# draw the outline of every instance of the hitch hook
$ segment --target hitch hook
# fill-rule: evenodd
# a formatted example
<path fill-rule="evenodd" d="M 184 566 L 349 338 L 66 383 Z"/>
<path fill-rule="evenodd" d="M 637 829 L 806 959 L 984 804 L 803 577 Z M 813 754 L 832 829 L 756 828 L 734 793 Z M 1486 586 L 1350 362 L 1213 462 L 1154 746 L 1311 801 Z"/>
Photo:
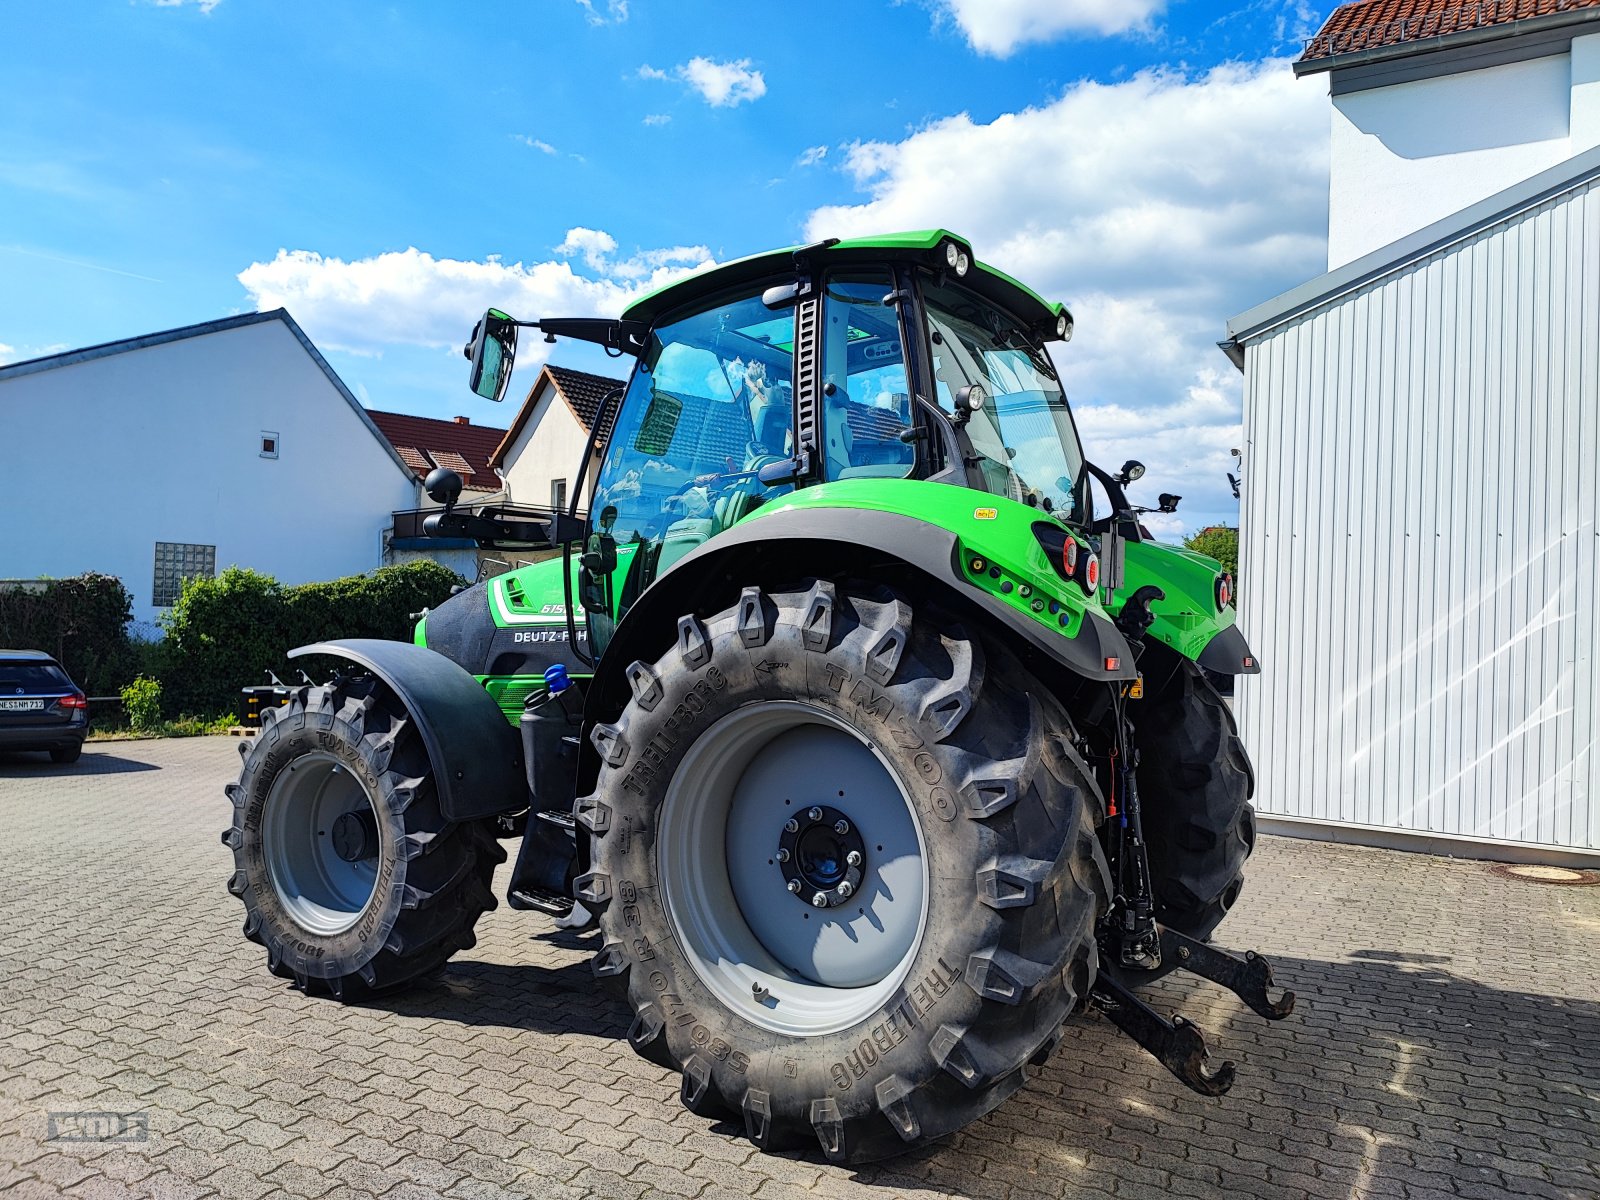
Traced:
<path fill-rule="evenodd" d="M 1213 1071 L 1206 1066 L 1209 1054 L 1203 1037 L 1197 1027 L 1179 1015 L 1168 1021 L 1111 978 L 1101 974 L 1089 995 L 1090 1003 L 1121 1030 L 1157 1059 L 1171 1073 L 1193 1091 L 1205 1096 L 1220 1096 L 1230 1090 L 1235 1078 L 1235 1065 L 1225 1060 Z"/>
<path fill-rule="evenodd" d="M 1157 923 L 1162 960 L 1174 964 L 1177 968 L 1200 976 L 1218 984 L 1235 994 L 1253 1011 L 1267 1020 L 1281 1020 L 1292 1014 L 1295 1004 L 1295 993 L 1285 989 L 1275 1002 L 1267 990 L 1274 984 L 1270 961 L 1253 951 L 1247 951 L 1243 959 L 1188 937 Z"/>

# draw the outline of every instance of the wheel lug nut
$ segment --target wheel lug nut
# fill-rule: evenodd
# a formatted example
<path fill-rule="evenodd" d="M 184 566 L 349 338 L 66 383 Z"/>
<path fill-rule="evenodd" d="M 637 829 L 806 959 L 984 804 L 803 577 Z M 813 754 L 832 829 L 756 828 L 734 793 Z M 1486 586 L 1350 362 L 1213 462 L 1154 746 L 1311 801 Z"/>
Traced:
<path fill-rule="evenodd" d="M 809 819 L 813 821 L 820 821 L 823 815 L 820 807 L 811 807 L 807 814 Z"/>
<path fill-rule="evenodd" d="M 854 893 L 854 886 L 847 880 L 842 882 L 837 886 L 836 891 L 838 895 L 841 899 L 847 898 Z"/>
<path fill-rule="evenodd" d="M 859 867 L 863 860 L 860 852 L 852 850 L 847 854 L 846 859 L 847 865 L 854 867 Z"/>
<path fill-rule="evenodd" d="M 841 819 L 834 824 L 834 831 L 841 836 L 847 834 L 850 830 L 850 826 L 848 820 Z"/>
<path fill-rule="evenodd" d="M 816 908 L 825 908 L 828 904 L 828 899 L 825 893 L 818 891 L 813 896 L 811 902 Z"/>
<path fill-rule="evenodd" d="M 790 857 L 790 852 L 784 848 L 780 848 L 776 854 L 776 861 L 780 863 L 785 863 L 789 861 Z"/>
<path fill-rule="evenodd" d="M 792 833 L 798 832 L 799 824 L 797 819 L 792 818 L 786 821 L 784 828 L 787 832 Z"/>
<path fill-rule="evenodd" d="M 801 884 L 799 880 L 792 879 L 787 882 L 787 890 L 791 893 L 798 894 L 801 889 Z"/>

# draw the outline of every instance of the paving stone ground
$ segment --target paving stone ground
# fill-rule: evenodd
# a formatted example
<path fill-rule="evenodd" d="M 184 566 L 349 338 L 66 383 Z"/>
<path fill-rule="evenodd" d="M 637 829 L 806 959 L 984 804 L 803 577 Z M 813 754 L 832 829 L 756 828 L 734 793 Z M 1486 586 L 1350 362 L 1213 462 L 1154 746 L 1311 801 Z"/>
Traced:
<path fill-rule="evenodd" d="M 1209 1100 L 1188 1093 L 1101 1019 L 1075 1020 L 1053 1058 L 998 1112 L 941 1145 L 880 1166 L 843 1170 L 806 1155 L 762 1156 L 730 1128 L 682 1110 L 675 1078 L 631 1054 L 622 1004 L 592 984 L 589 939 L 554 935 L 546 918 L 499 909 L 480 924 L 478 948 L 456 959 L 443 982 L 369 1008 L 305 998 L 266 972 L 263 952 L 240 937 L 241 906 L 224 890 L 230 859 L 217 838 L 228 813 L 220 788 L 238 767 L 232 739 L 92 744 L 76 767 L 54 767 L 42 756 L 0 757 L 0 1191 L 11 1197 L 552 1197 L 1146 1197 L 1600 1197 L 1600 889 L 1516 883 L 1469 862 L 1266 837 L 1251 864 L 1248 889 L 1217 940 L 1268 954 L 1301 1001 L 1293 1019 L 1269 1026 L 1202 981 L 1168 980 L 1150 990 L 1157 1007 L 1191 1016 L 1239 1068 L 1232 1094 Z M 125 1144 L 46 1140 L 50 1111 L 143 1112 L 149 1140 Z"/>

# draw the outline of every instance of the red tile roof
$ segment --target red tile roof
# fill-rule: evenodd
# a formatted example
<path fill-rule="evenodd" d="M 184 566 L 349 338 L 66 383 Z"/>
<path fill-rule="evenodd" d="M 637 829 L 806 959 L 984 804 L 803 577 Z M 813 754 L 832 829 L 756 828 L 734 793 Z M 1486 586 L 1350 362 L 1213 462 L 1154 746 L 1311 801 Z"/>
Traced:
<path fill-rule="evenodd" d="M 371 419 L 418 478 L 422 478 L 436 466 L 446 466 L 461 474 L 466 488 L 490 491 L 498 490 L 502 485 L 490 468 L 489 459 L 505 434 L 505 429 L 467 423 L 462 419 L 442 420 L 368 409 Z"/>
<path fill-rule="evenodd" d="M 1356 52 L 1403 45 L 1456 33 L 1600 6 L 1600 0 L 1361 0 L 1341 5 L 1331 15 L 1318 34 L 1308 43 L 1299 63 L 1307 63 Z"/>

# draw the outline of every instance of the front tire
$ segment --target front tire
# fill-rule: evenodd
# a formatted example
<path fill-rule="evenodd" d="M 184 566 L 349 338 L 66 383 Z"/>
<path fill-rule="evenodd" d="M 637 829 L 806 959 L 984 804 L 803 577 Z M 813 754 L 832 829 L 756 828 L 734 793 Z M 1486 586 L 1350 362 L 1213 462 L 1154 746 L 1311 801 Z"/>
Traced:
<path fill-rule="evenodd" d="M 616 723 L 592 731 L 603 762 L 595 794 L 578 802 L 578 818 L 591 833 L 593 872 L 578 879 L 578 899 L 599 914 L 604 943 L 594 970 L 623 984 L 635 1016 L 628 1037 L 639 1053 L 682 1072 L 681 1100 L 697 1114 L 738 1114 L 755 1144 L 769 1150 L 814 1143 L 833 1161 L 860 1162 L 902 1152 L 968 1125 L 1021 1086 L 1024 1065 L 1053 1049 L 1061 1024 L 1086 997 L 1098 969 L 1094 929 L 1109 883 L 1096 831 L 1102 803 L 1061 708 L 1008 651 L 877 589 L 819 581 L 808 590 L 771 595 L 747 587 L 738 604 L 707 620 L 683 616 L 676 645 L 656 661 L 627 667 L 633 697 Z"/>
<path fill-rule="evenodd" d="M 247 751 L 239 781 L 225 789 L 235 812 L 221 840 L 233 850 L 235 869 L 227 887 L 246 907 L 245 936 L 266 947 L 269 969 L 309 993 L 324 993 L 349 1002 L 393 990 L 442 967 L 455 952 L 475 946 L 472 930 L 481 914 L 497 906 L 490 889 L 494 867 L 505 859 L 490 822 L 449 823 L 440 812 L 432 765 L 411 717 L 386 685 L 370 677 L 295 690 L 286 706 L 263 712 L 261 731 Z"/>

